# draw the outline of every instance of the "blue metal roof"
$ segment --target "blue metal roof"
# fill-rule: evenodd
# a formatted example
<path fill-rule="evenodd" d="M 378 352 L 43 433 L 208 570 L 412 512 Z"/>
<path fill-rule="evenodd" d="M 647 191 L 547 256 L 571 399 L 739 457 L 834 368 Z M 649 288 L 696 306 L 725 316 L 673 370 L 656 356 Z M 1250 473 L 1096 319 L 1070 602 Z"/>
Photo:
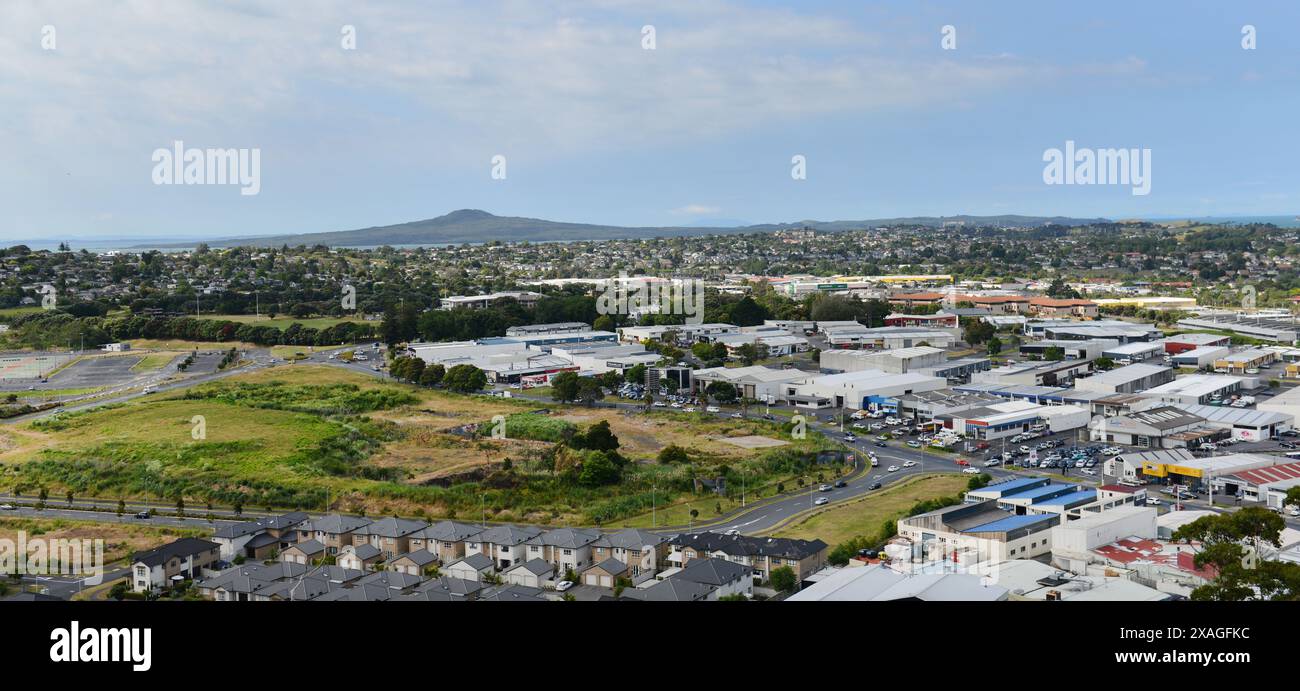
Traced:
<path fill-rule="evenodd" d="M 1068 507 L 1077 504 L 1089 503 L 1095 500 L 1097 496 L 1096 490 L 1090 489 L 1082 489 L 1071 493 L 1051 498 L 1037 503 L 1039 505 L 1064 505 Z"/>
<path fill-rule="evenodd" d="M 1058 517 L 1053 514 L 1044 514 L 1040 515 L 1023 515 L 1007 517 L 966 529 L 964 533 L 983 532 L 1005 532 L 1029 526 L 1048 521 L 1054 520 Z"/>
<path fill-rule="evenodd" d="M 1044 497 L 1057 496 L 1066 493 L 1074 491 L 1078 489 L 1078 485 L 1069 485 L 1057 483 L 1032 488 L 1010 495 L 1005 495 L 1001 498 L 1008 499 L 1030 499 L 1037 503 L 1037 498 Z"/>
<path fill-rule="evenodd" d="M 1018 478 L 988 485 L 976 491 L 983 492 L 987 492 L 991 490 L 998 491 L 1000 497 L 1013 490 L 1017 490 L 1029 486 L 1044 483 L 1044 478 Z"/>

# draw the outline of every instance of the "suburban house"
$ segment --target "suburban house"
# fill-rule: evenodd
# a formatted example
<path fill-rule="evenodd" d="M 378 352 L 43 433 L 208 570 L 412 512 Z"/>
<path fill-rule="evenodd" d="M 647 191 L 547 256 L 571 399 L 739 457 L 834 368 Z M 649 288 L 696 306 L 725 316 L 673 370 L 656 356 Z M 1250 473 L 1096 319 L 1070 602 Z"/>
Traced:
<path fill-rule="evenodd" d="M 399 556 L 388 562 L 387 569 L 414 576 L 423 576 L 427 569 L 437 564 L 437 557 L 424 549 L 420 549 Z"/>
<path fill-rule="evenodd" d="M 635 584 L 649 578 L 666 565 L 669 548 L 667 536 L 633 528 L 629 528 L 603 536 L 591 544 L 591 561 L 597 564 L 610 558 L 615 559 L 627 565 L 629 576 Z"/>
<path fill-rule="evenodd" d="M 783 566 L 789 566 L 800 581 L 825 566 L 829 546 L 821 540 L 810 540 L 732 535 L 710 532 L 675 535 L 669 542 L 671 550 L 668 557 L 668 563 L 675 567 L 686 568 L 693 559 L 718 558 L 751 567 L 753 578 L 768 581 L 773 569 Z"/>
<path fill-rule="evenodd" d="M 561 528 L 546 531 L 527 541 L 527 560 L 539 558 L 550 563 L 560 575 L 572 570 L 576 574 L 591 564 L 591 545 L 601 538 L 601 534 L 593 530 L 566 528 Z"/>
<path fill-rule="evenodd" d="M 475 581 L 483 581 L 485 576 L 489 576 L 495 571 L 493 559 L 482 552 L 474 552 L 464 558 L 446 566 L 441 570 L 447 575 L 461 579 Z"/>
<path fill-rule="evenodd" d="M 343 547 L 353 544 L 353 533 L 372 522 L 368 519 L 338 514 L 333 514 L 303 523 L 298 530 L 298 541 L 303 542 L 313 539 L 325 545 L 328 554 L 337 555 Z"/>
<path fill-rule="evenodd" d="M 265 559 L 283 551 L 298 541 L 296 528 L 309 518 L 305 512 L 291 512 L 282 515 L 220 526 L 214 532 L 213 539 L 220 547 L 222 560 L 230 561 L 241 555 L 249 559 Z"/>
<path fill-rule="evenodd" d="M 409 536 L 429 527 L 425 522 L 394 517 L 388 517 L 369 523 L 356 529 L 352 534 L 354 545 L 368 544 L 376 548 L 385 560 L 410 551 Z"/>
<path fill-rule="evenodd" d="M 684 580 L 710 586 L 716 589 L 716 597 L 740 595 L 752 597 L 754 580 L 748 567 L 725 559 L 713 558 L 705 558 L 691 560 L 688 565 L 675 575 L 672 580 Z"/>
<path fill-rule="evenodd" d="M 1093 318 L 1099 316 L 1099 306 L 1094 301 L 1082 299 L 1061 299 L 1046 297 L 1034 297 L 1029 300 L 1028 309 L 1031 314 L 1046 318 Z"/>
<path fill-rule="evenodd" d="M 539 557 L 516 565 L 505 571 L 502 575 L 502 580 L 506 583 L 541 589 L 552 583 L 555 576 L 555 567 L 549 562 Z"/>
<path fill-rule="evenodd" d="M 379 549 L 373 545 L 367 543 L 363 544 L 345 546 L 338 555 L 337 564 L 345 568 L 363 571 L 368 571 L 376 564 L 383 561 L 383 555 Z"/>
<path fill-rule="evenodd" d="M 629 570 L 627 564 L 615 558 L 610 557 L 584 570 L 581 575 L 581 582 L 587 585 L 612 588 L 617 585 L 618 579 L 629 577 Z"/>
<path fill-rule="evenodd" d="M 313 539 L 304 542 L 298 543 L 289 547 L 280 553 L 280 561 L 308 565 L 324 558 L 326 551 L 324 545 Z"/>
<path fill-rule="evenodd" d="M 528 560 L 525 543 L 541 534 L 541 530 L 534 527 L 521 527 L 506 525 L 490 527 L 466 541 L 466 555 L 483 554 L 491 559 L 496 570 L 504 570 L 517 563 Z"/>
<path fill-rule="evenodd" d="M 131 577 L 132 591 L 143 592 L 164 588 L 185 579 L 194 579 L 202 574 L 202 569 L 215 565 L 220 559 L 220 545 L 212 541 L 196 538 L 183 538 L 148 551 L 136 553 L 132 558 Z"/>
<path fill-rule="evenodd" d="M 483 531 L 483 527 L 446 520 L 434 524 L 408 535 L 409 548 L 414 551 L 423 549 L 435 555 L 441 563 L 447 564 L 465 557 L 466 541 Z"/>

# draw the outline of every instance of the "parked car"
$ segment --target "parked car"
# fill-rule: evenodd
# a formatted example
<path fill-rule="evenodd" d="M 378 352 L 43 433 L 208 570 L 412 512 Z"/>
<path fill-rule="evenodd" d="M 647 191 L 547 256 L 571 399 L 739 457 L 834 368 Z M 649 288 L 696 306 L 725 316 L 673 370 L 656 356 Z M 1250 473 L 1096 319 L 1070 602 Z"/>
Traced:
<path fill-rule="evenodd" d="M 705 411 L 711 413 L 715 413 L 720 412 L 720 408 L 716 406 L 706 406 Z"/>
<path fill-rule="evenodd" d="M 557 592 L 564 592 L 573 587 L 574 583 L 570 581 L 564 580 L 556 583 L 556 588 Z"/>

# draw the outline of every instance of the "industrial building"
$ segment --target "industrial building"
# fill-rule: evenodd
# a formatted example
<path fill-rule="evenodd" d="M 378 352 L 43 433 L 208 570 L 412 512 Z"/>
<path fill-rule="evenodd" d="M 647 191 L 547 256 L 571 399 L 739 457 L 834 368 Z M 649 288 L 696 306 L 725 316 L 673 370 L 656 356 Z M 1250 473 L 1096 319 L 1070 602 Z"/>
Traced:
<path fill-rule="evenodd" d="M 1162 357 L 1164 353 L 1164 345 L 1158 342 L 1132 342 L 1103 350 L 1103 356 L 1111 359 L 1121 366 L 1141 362 L 1155 358 Z"/>
<path fill-rule="evenodd" d="M 1226 331 L 1248 337 L 1277 343 L 1294 344 L 1300 336 L 1300 323 L 1291 318 L 1270 318 L 1259 316 L 1236 314 L 1213 314 L 1187 318 L 1179 321 L 1177 326 L 1193 329 L 1208 329 L 1220 331 Z"/>
<path fill-rule="evenodd" d="M 845 407 L 856 410 L 873 407 L 896 406 L 898 396 L 918 392 L 942 390 L 948 386 L 945 379 L 912 373 L 902 374 L 893 374 L 878 370 L 864 370 L 839 374 L 818 376 L 804 383 L 789 387 L 794 393 L 786 398 L 800 407 Z"/>
<path fill-rule="evenodd" d="M 1213 369 L 1215 361 L 1229 354 L 1230 348 L 1219 346 L 1204 346 L 1182 351 L 1170 356 L 1170 364 L 1179 367 L 1189 367 L 1199 369 Z"/>
<path fill-rule="evenodd" d="M 1196 458 L 1194 454 L 1185 448 L 1174 448 L 1172 449 L 1122 453 L 1103 462 L 1103 471 L 1106 476 L 1116 477 L 1125 482 L 1142 482 L 1141 472 L 1145 463 L 1150 462 L 1154 464 L 1177 464 Z"/>
<path fill-rule="evenodd" d="M 829 350 L 821 354 L 819 365 L 825 371 L 833 373 L 852 372 L 873 369 L 891 373 L 905 373 L 923 367 L 930 367 L 944 363 L 947 359 L 944 349 L 928 346 L 881 350 Z"/>
<path fill-rule="evenodd" d="M 955 330 L 924 329 L 912 327 L 890 327 L 870 328 L 857 324 L 856 326 L 826 327 L 820 329 L 825 333 L 828 345 L 832 348 L 863 348 L 876 349 L 907 348 L 923 345 L 946 348 L 957 342 L 960 338 Z"/>
<path fill-rule="evenodd" d="M 1133 537 L 1152 539 L 1156 538 L 1156 524 L 1157 510 L 1151 507 L 1126 505 L 1059 525 L 1052 529 L 1052 560 L 1055 565 L 1082 574 L 1092 559 L 1092 551 L 1098 548 L 1124 538 Z"/>
<path fill-rule="evenodd" d="M 1091 440 L 1147 448 L 1170 448 L 1194 446 L 1202 441 L 1224 436 L 1217 430 L 1211 430 L 1205 426 L 1204 419 L 1171 405 L 1165 405 L 1130 414 L 1107 418 L 1102 416 L 1089 423 Z"/>
<path fill-rule="evenodd" d="M 1268 367 L 1278 359 L 1278 354 L 1272 350 L 1259 348 L 1253 348 L 1237 351 L 1216 359 L 1214 363 L 1214 371 L 1231 374 L 1257 374 L 1259 369 Z"/>
<path fill-rule="evenodd" d="M 1294 417 L 1287 413 L 1274 411 L 1222 406 L 1175 404 L 1180 409 L 1204 419 L 1204 426 L 1228 431 L 1231 438 L 1241 441 L 1265 441 L 1291 429 L 1294 423 Z"/>
<path fill-rule="evenodd" d="M 1176 462 L 1144 461 L 1142 471 L 1145 476 L 1163 479 L 1170 484 L 1181 484 L 1197 489 L 1205 489 L 1207 483 L 1212 483 L 1213 479 L 1241 473 L 1246 471 L 1280 465 L 1290 460 L 1284 457 L 1243 453 L 1187 459 Z"/>
<path fill-rule="evenodd" d="M 815 380 L 817 375 L 796 369 L 775 369 L 762 366 L 735 367 L 733 368 L 719 367 L 696 370 L 692 378 L 692 388 L 697 391 L 702 391 L 714 382 L 726 382 L 735 386 L 739 397 L 771 403 L 786 400 L 792 393 L 791 388 Z"/>
<path fill-rule="evenodd" d="M 1101 392 L 1109 394 L 1120 393 L 1133 393 L 1146 390 L 1175 380 L 1175 373 L 1171 368 L 1150 364 L 1133 364 L 1108 371 L 1097 373 L 1090 376 L 1077 378 L 1074 383 L 1076 389 Z"/>
<path fill-rule="evenodd" d="M 1196 332 L 1171 335 L 1161 340 L 1166 354 L 1173 355 L 1205 347 L 1226 347 L 1230 345 L 1231 337 L 1226 335 Z"/>
<path fill-rule="evenodd" d="M 1019 351 L 1022 355 L 1044 357 L 1053 349 L 1059 349 L 1065 359 L 1078 360 L 1094 360 L 1102 355 L 1104 350 L 1118 346 L 1119 342 L 1114 339 L 1091 339 L 1082 341 L 1062 340 L 1044 340 L 1023 342 L 1020 346 Z"/>
<path fill-rule="evenodd" d="M 941 414 L 938 418 L 948 428 L 971 439 L 984 440 L 995 440 L 1025 432 L 1035 425 L 1043 424 L 1054 433 L 1082 428 L 1088 424 L 1090 417 L 1089 411 L 1083 407 L 1068 405 L 1046 406 L 1024 401 L 1006 401 L 955 412 Z"/>
<path fill-rule="evenodd" d="M 1252 469 L 1214 477 L 1212 481 L 1216 494 L 1241 497 L 1243 501 L 1256 502 L 1263 502 L 1268 508 L 1281 509 L 1288 489 L 1300 485 L 1300 462 L 1288 462 L 1270 466 Z"/>
<path fill-rule="evenodd" d="M 1069 385 L 1077 376 L 1091 372 L 1091 363 L 1087 361 L 1071 360 L 1050 362 L 1019 362 L 992 369 L 972 375 L 972 383 L 1011 384 L 1046 386 L 1054 386 Z"/>
<path fill-rule="evenodd" d="M 912 561 L 924 563 L 949 563 L 956 567 L 970 568 L 980 564 L 1015 559 L 1030 559 L 1051 553 L 1051 530 L 1063 520 L 1056 514 L 1009 515 L 994 501 L 988 500 L 948 507 L 897 520 L 898 535 L 910 541 L 912 548 Z"/>
<path fill-rule="evenodd" d="M 1149 389 L 1143 393 L 1165 403 L 1207 404 L 1214 400 L 1222 400 L 1243 389 L 1252 389 L 1258 385 L 1258 381 L 1243 377 L 1220 375 L 1194 374 L 1180 377 L 1171 382 Z"/>

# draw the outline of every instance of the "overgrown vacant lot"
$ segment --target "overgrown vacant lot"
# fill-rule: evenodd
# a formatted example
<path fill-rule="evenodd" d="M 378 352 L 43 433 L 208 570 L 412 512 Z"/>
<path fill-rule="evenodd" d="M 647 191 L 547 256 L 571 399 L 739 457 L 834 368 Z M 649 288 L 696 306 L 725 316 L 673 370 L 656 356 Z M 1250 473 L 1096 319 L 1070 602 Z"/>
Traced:
<path fill-rule="evenodd" d="M 812 514 L 781 529 L 776 535 L 782 537 L 809 539 L 819 538 L 833 546 L 862 535 L 875 535 L 885 521 L 902 517 L 916 502 L 954 495 L 967 488 L 967 476 L 956 474 L 924 476 L 869 494 L 864 498 Z"/>
<path fill-rule="evenodd" d="M 157 547 L 160 543 L 184 537 L 208 537 L 211 531 L 201 528 L 186 528 L 163 526 L 148 526 L 135 524 L 59 519 L 0 517 L 0 537 L 16 541 L 18 532 L 23 531 L 29 539 L 37 537 L 47 540 L 61 539 L 104 540 L 104 564 L 109 564 L 129 557 L 132 553 Z"/>
<path fill-rule="evenodd" d="M 482 396 L 464 396 L 382 380 L 330 366 L 295 365 L 241 374 L 184 391 L 33 423 L 3 432 L 0 460 L 10 465 L 4 483 L 30 493 L 44 486 L 54 498 L 69 490 L 82 496 L 184 499 L 189 506 L 242 504 L 251 507 L 334 509 L 436 517 L 483 516 L 498 520 L 590 524 L 634 516 L 659 503 L 703 491 L 697 480 L 738 482 L 742 472 L 752 486 L 788 480 L 805 471 L 809 457 L 823 442 L 817 437 L 774 450 L 748 449 L 724 443 L 721 438 L 752 435 L 781 436 L 771 423 L 658 412 L 647 415 Z M 619 444 L 610 453 L 565 441 L 604 421 Z M 507 439 L 492 439 L 488 427 L 494 415 L 507 415 Z M 690 451 L 670 464 L 656 461 L 660 451 L 671 444 Z"/>

